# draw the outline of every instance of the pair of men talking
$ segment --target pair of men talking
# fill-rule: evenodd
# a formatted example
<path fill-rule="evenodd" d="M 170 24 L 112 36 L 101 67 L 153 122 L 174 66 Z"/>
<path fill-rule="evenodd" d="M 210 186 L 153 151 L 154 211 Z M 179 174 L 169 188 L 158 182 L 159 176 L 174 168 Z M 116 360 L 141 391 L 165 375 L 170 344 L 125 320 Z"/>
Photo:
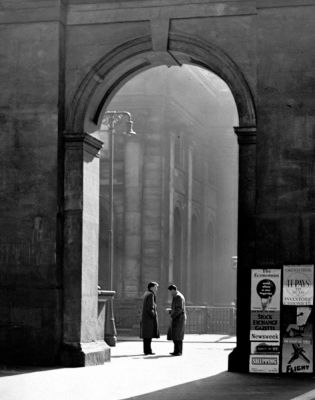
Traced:
<path fill-rule="evenodd" d="M 157 282 L 150 282 L 147 287 L 147 290 L 144 294 L 143 299 L 142 316 L 140 326 L 140 336 L 143 340 L 143 349 L 145 355 L 153 355 L 151 344 L 153 338 L 159 338 L 160 336 L 158 318 L 156 297 L 159 286 Z M 183 352 L 183 343 L 186 321 L 185 299 L 182 293 L 178 290 L 176 286 L 172 284 L 168 288 L 172 296 L 172 303 L 169 312 L 171 319 L 167 334 L 167 339 L 173 341 L 174 345 L 174 351 L 170 354 L 173 356 L 180 356 Z"/>

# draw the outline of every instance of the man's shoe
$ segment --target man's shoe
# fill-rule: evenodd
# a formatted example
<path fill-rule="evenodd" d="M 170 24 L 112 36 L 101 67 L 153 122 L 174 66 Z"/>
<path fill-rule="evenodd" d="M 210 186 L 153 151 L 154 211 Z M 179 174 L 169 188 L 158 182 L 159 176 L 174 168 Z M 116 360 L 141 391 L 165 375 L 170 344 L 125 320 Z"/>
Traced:
<path fill-rule="evenodd" d="M 174 352 L 170 353 L 170 355 L 175 356 L 180 356 L 183 354 L 181 353 L 177 353 Z"/>
<path fill-rule="evenodd" d="M 147 353 L 143 353 L 146 355 L 155 355 L 155 353 L 154 352 L 151 352 Z"/>

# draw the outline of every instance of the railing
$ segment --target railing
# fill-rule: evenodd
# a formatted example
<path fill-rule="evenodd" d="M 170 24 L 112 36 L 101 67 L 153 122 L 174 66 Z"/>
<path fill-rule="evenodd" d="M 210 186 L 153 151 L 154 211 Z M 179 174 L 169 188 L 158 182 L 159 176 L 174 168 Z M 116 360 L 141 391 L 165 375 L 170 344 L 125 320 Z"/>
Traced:
<path fill-rule="evenodd" d="M 187 318 L 187 322 L 185 332 L 189 334 L 218 334 L 235 335 L 236 327 L 236 306 L 229 306 L 186 306 Z M 132 301 L 116 301 L 116 324 L 119 335 L 126 336 L 139 336 L 139 322 L 141 317 L 142 299 L 137 299 Z M 165 335 L 170 323 L 170 318 L 169 313 L 165 311 L 169 304 L 159 306 L 158 310 L 160 333 Z"/>
<path fill-rule="evenodd" d="M 186 309 L 187 314 L 187 318 L 186 333 L 194 334 L 216 334 L 214 333 L 231 335 L 235 334 L 236 326 L 236 308 L 232 306 L 222 307 L 198 306 L 187 306 Z"/>

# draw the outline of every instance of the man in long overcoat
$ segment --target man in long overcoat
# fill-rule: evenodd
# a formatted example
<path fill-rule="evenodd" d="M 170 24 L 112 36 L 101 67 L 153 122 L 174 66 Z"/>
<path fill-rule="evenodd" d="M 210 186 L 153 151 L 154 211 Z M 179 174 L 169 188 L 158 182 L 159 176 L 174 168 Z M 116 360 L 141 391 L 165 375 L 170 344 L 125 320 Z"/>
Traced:
<path fill-rule="evenodd" d="M 143 340 L 143 346 L 144 354 L 147 355 L 156 354 L 152 352 L 151 346 L 152 338 L 160 338 L 159 330 L 157 308 L 156 299 L 156 295 L 158 288 L 158 282 L 150 282 L 148 285 L 148 290 L 144 294 L 143 299 L 142 316 L 140 326 L 140 336 Z"/>
<path fill-rule="evenodd" d="M 174 344 L 174 351 L 170 354 L 174 356 L 178 356 L 182 355 L 183 349 L 183 341 L 185 330 L 186 320 L 185 299 L 182 293 L 180 293 L 175 285 L 170 285 L 167 289 L 171 292 L 172 298 L 172 303 L 170 312 L 171 320 L 171 324 L 168 332 L 167 339 L 169 340 L 173 340 Z"/>

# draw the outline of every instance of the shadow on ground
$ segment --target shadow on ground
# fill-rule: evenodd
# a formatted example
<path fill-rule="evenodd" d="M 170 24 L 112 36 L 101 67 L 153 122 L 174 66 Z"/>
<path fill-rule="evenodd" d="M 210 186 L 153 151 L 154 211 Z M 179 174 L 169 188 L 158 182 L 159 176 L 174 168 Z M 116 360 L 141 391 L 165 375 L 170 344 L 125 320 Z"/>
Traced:
<path fill-rule="evenodd" d="M 315 389 L 315 377 L 305 376 L 288 375 L 284 376 L 280 375 L 268 375 L 242 374 L 236 373 L 224 372 L 217 375 L 183 384 L 165 389 L 137 396 L 123 399 L 126 400 L 170 400 L 225 400 L 229 399 L 238 400 L 289 400 Z"/>
<path fill-rule="evenodd" d="M 20 375 L 32 373 L 45 372 L 55 370 L 59 370 L 63 368 L 61 367 L 38 367 L 18 366 L 10 366 L 12 367 L 6 366 L 0 366 L 0 379 L 4 377 L 6 377 Z"/>

